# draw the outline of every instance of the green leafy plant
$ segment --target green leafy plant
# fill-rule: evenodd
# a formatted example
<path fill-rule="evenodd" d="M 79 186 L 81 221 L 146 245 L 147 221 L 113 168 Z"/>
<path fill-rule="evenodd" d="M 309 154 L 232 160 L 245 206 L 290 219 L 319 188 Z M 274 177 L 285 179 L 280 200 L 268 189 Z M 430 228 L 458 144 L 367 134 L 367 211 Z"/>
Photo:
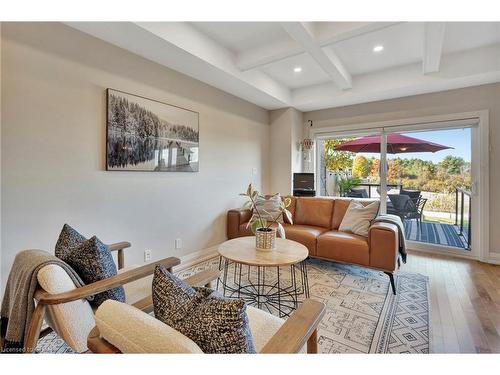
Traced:
<path fill-rule="evenodd" d="M 289 210 L 287 209 L 291 203 L 291 197 L 286 197 L 280 201 L 280 207 L 279 205 L 280 213 L 276 217 L 269 220 L 263 217 L 262 214 L 266 213 L 268 217 L 273 217 L 270 213 L 263 209 L 259 210 L 256 205 L 256 199 L 259 195 L 258 191 L 253 189 L 252 184 L 249 184 L 246 192 L 238 195 L 247 197 L 248 201 L 244 203 L 244 207 L 253 210 L 253 214 L 247 225 L 255 235 L 257 230 L 270 231 L 272 223 L 276 223 L 278 227 L 277 230 L 281 237 L 285 238 L 283 225 L 277 221 L 281 215 L 286 216 L 289 222 L 293 224 L 292 216 Z"/>
<path fill-rule="evenodd" d="M 334 148 L 339 145 L 346 142 L 355 139 L 353 138 L 344 138 L 342 139 L 330 139 L 325 141 L 324 145 L 324 149 L 325 165 L 328 170 L 334 172 L 351 170 L 352 166 L 355 153 L 346 151 L 339 151 Z"/>
<path fill-rule="evenodd" d="M 341 196 L 345 196 L 355 187 L 360 185 L 361 181 L 359 178 L 355 177 L 340 177 L 338 181 L 339 190 Z"/>

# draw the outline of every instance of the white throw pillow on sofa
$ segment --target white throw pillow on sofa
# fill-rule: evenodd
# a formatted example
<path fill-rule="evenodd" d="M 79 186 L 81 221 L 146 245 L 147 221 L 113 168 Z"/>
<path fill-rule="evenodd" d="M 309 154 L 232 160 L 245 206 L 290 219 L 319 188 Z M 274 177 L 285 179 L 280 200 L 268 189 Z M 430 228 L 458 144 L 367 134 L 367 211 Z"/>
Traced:
<path fill-rule="evenodd" d="M 359 201 L 352 200 L 350 203 L 339 227 L 339 231 L 349 232 L 355 234 L 366 237 L 368 237 L 368 230 L 372 221 L 375 219 L 379 209 L 379 202 L 375 201 L 365 206 Z"/>
<path fill-rule="evenodd" d="M 268 221 L 273 221 L 275 220 L 280 223 L 283 223 L 283 217 L 281 209 L 281 198 L 279 193 L 277 193 L 269 197 L 257 196 L 255 200 L 255 205 L 259 212 L 262 218 Z M 256 215 L 255 209 L 253 214 Z"/>

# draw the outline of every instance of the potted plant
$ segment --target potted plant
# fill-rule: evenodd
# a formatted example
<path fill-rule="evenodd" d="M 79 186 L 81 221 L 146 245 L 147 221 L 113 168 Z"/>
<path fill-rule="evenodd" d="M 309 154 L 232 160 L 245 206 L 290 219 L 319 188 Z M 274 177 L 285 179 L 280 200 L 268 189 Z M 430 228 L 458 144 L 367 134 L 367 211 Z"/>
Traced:
<path fill-rule="evenodd" d="M 360 178 L 354 177 L 340 177 L 338 181 L 339 190 L 340 196 L 344 197 L 354 188 L 358 186 L 361 182 Z"/>
<path fill-rule="evenodd" d="M 253 189 L 252 184 L 249 185 L 246 192 L 239 194 L 248 198 L 248 201 L 244 203 L 244 208 L 248 208 L 252 210 L 253 214 L 247 225 L 247 229 L 249 227 L 256 238 L 256 250 L 269 251 L 276 248 L 276 233 L 278 232 L 281 238 L 285 238 L 285 233 L 283 225 L 278 220 L 280 216 L 286 217 L 291 224 L 292 222 L 292 216 L 288 208 L 291 203 L 291 198 L 287 197 L 280 201 L 279 210 L 279 214 L 274 217 L 268 212 L 262 209 L 259 210 L 256 204 L 256 199 L 259 195 L 259 192 Z M 273 222 L 277 224 L 276 228 L 272 227 Z"/>

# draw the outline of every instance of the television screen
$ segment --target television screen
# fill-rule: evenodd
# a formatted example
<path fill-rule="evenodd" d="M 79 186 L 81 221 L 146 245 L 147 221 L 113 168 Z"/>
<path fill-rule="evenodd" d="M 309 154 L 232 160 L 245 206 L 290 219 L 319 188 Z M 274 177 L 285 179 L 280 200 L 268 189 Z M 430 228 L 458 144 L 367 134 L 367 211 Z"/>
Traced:
<path fill-rule="evenodd" d="M 294 191 L 295 190 L 314 190 L 314 173 L 294 173 L 293 184 Z"/>

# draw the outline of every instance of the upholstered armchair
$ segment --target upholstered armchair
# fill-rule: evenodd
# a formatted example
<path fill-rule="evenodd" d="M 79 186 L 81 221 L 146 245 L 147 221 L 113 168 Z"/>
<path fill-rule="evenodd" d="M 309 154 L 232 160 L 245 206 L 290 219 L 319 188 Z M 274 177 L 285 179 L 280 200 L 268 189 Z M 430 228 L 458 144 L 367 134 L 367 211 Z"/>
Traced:
<path fill-rule="evenodd" d="M 24 352 L 29 353 L 34 351 L 39 338 L 54 330 L 76 353 L 87 352 L 87 338 L 89 333 L 95 325 L 95 318 L 93 309 L 86 298 L 121 285 L 125 289 L 126 303 L 131 305 L 140 304 L 143 299 L 151 294 L 152 275 L 156 266 L 160 264 L 169 269 L 180 264 L 180 259 L 173 257 L 168 258 L 139 267 L 124 267 L 124 249 L 131 247 L 129 242 L 120 242 L 108 246 L 112 252 L 117 252 L 118 272 L 116 276 L 77 288 L 64 269 L 54 264 L 48 265 L 39 270 L 37 275 L 38 287 L 34 295 L 36 306 L 28 330 L 27 338 L 24 344 Z M 217 276 L 217 271 L 210 270 L 199 274 L 193 281 L 196 285 L 203 286 L 207 284 Z M 44 320 L 48 326 L 43 328 Z"/>
<path fill-rule="evenodd" d="M 202 354 L 201 350 L 192 340 L 138 308 L 117 301 L 107 300 L 96 310 L 96 327 L 90 332 L 87 343 L 89 350 L 95 353 L 183 353 Z M 325 312 L 325 304 L 307 298 L 301 305 L 286 321 L 269 313 L 251 306 L 247 306 L 247 314 L 255 348 L 257 353 L 298 353 L 306 351 L 310 353 L 317 353 L 317 328 Z M 149 297 L 139 307 L 148 310 L 152 310 L 152 301 Z M 196 280 L 186 280 L 191 283 Z"/>

